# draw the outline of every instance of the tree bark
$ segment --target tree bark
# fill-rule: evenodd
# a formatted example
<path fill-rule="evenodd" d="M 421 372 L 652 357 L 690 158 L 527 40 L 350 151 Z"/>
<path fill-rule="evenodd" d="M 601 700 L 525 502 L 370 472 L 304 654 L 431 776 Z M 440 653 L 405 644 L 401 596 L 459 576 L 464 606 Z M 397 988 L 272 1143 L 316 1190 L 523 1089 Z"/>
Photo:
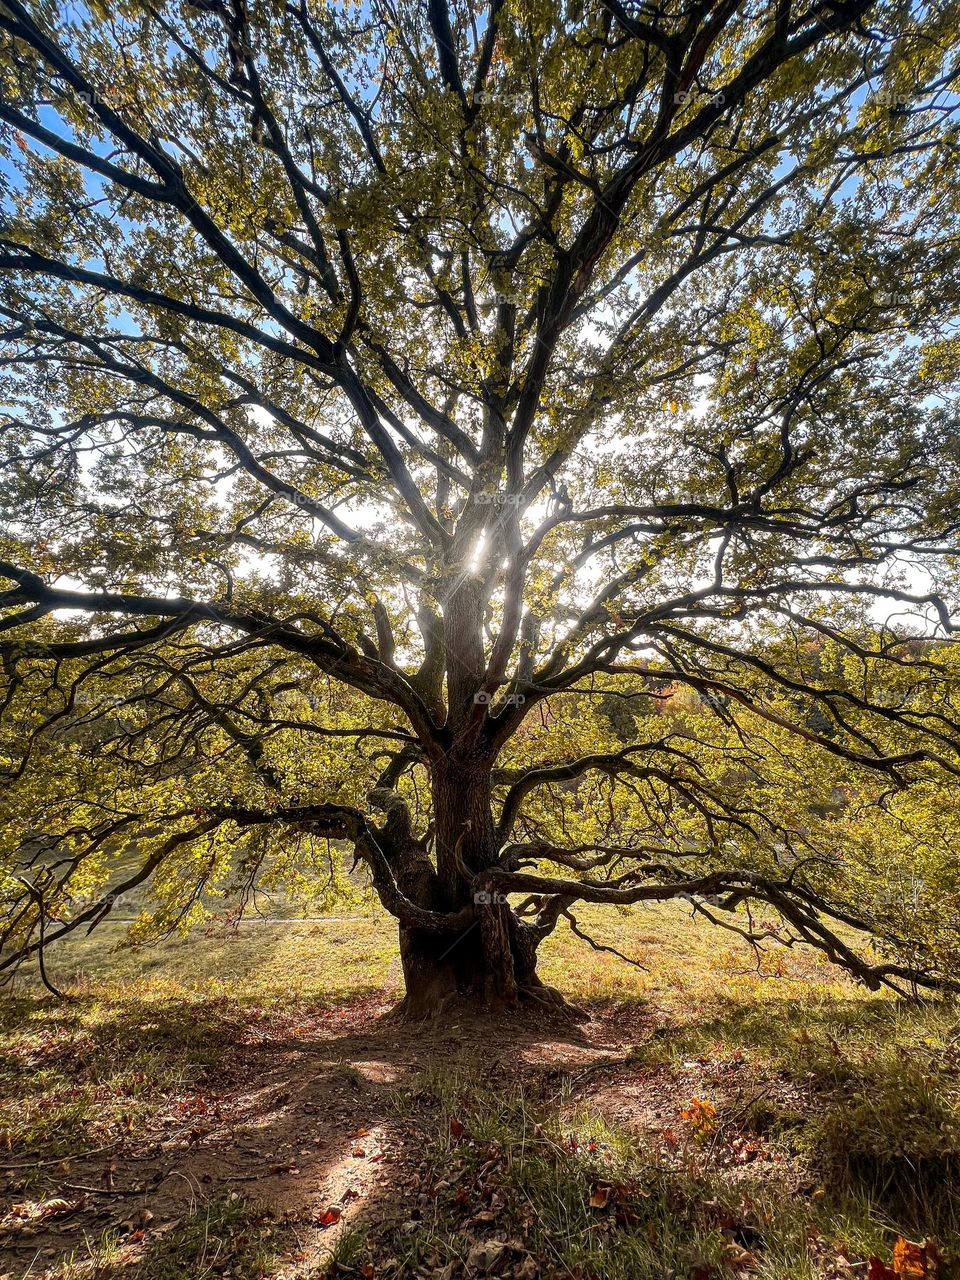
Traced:
<path fill-rule="evenodd" d="M 455 912 L 470 904 L 474 918 L 457 934 L 439 934 L 400 925 L 400 953 L 406 993 L 395 1013 L 404 1019 L 419 1020 L 438 1017 L 456 1003 L 474 1012 L 515 1007 L 526 998 L 558 1008 L 564 1007 L 563 997 L 543 985 L 536 973 L 537 932 L 517 918 L 504 895 L 475 888 L 477 877 L 497 862 L 491 796 L 491 762 L 479 755 L 459 753 L 446 756 L 432 768 L 436 869 L 424 847 L 407 848 L 396 861 L 395 872 L 402 891 L 421 906 Z"/>
<path fill-rule="evenodd" d="M 473 878 L 493 865 L 497 856 L 491 798 L 491 762 L 479 754 L 457 753 L 448 755 L 434 764 L 431 775 L 437 870 L 447 909 L 455 910 L 469 902 L 473 891 L 471 885 Z"/>
<path fill-rule="evenodd" d="M 477 904 L 476 919 L 458 935 L 436 934 L 400 926 L 399 933 L 405 995 L 393 1014 L 404 1020 L 418 1021 L 437 1018 L 458 1006 L 467 1016 L 518 1008 L 524 1004 L 548 1008 L 572 1019 L 583 1016 L 559 991 L 542 983 L 536 968 L 536 941 L 505 901 Z"/>

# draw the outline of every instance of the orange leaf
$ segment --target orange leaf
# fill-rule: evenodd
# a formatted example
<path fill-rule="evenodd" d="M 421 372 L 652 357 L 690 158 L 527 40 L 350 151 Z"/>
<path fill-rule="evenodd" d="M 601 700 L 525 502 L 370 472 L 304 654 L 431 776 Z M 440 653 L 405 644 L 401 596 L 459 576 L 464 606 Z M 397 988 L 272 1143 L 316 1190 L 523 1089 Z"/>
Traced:
<path fill-rule="evenodd" d="M 712 1136 L 716 1131 L 717 1127 L 716 1123 L 717 1111 L 715 1105 L 708 1100 L 693 1096 L 687 1108 L 681 1109 L 680 1114 L 681 1118 L 689 1124 L 698 1138 L 706 1138 Z"/>
<path fill-rule="evenodd" d="M 455 1118 L 452 1118 L 449 1123 L 449 1131 L 451 1136 L 456 1139 L 460 1138 L 464 1132 L 464 1126 L 462 1122 Z"/>
<path fill-rule="evenodd" d="M 927 1275 L 927 1262 L 926 1251 L 923 1246 L 908 1240 L 902 1236 L 898 1236 L 893 1249 L 893 1269 L 896 1274 L 901 1277 L 921 1278 Z"/>
<path fill-rule="evenodd" d="M 338 1223 L 342 1217 L 342 1210 L 335 1206 L 331 1206 L 317 1216 L 316 1220 L 318 1224 L 325 1227 Z"/>

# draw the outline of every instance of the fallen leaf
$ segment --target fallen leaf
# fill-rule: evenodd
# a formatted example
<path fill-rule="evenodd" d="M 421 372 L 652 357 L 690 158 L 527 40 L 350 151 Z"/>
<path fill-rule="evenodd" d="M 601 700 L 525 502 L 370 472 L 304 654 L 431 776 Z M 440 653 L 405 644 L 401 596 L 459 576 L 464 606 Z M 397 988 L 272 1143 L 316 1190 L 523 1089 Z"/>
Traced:
<path fill-rule="evenodd" d="M 338 1207 L 334 1206 L 330 1206 L 316 1217 L 315 1221 L 321 1226 L 327 1227 L 338 1223 L 342 1217 L 342 1210 Z"/>
<path fill-rule="evenodd" d="M 733 1265 L 743 1272 L 756 1271 L 759 1267 L 759 1261 L 755 1254 L 743 1249 L 737 1245 L 732 1243 L 727 1246 L 727 1253 Z"/>
<path fill-rule="evenodd" d="M 939 1254 L 934 1245 L 931 1249 L 931 1242 L 925 1241 L 921 1245 L 898 1235 L 893 1251 L 893 1270 L 899 1277 L 906 1277 L 912 1280 L 935 1275 L 939 1261 Z"/>
<path fill-rule="evenodd" d="M 609 1202 L 612 1188 L 608 1185 L 598 1185 L 593 1190 L 590 1197 L 589 1202 L 590 1207 L 599 1209 L 606 1208 Z"/>
<path fill-rule="evenodd" d="M 937 1244 L 935 1240 L 928 1237 L 923 1241 L 923 1247 L 925 1254 L 927 1267 L 931 1274 L 936 1274 L 943 1260 Z"/>
<path fill-rule="evenodd" d="M 487 1274 L 495 1267 L 506 1250 L 506 1246 L 502 1241 L 490 1240 L 476 1243 L 471 1249 L 468 1255 L 467 1262 L 468 1270 L 481 1274 Z"/>
<path fill-rule="evenodd" d="M 922 1277 L 926 1271 L 922 1247 L 898 1235 L 893 1250 L 893 1270 L 898 1276 Z"/>
<path fill-rule="evenodd" d="M 19 1219 L 35 1221 L 71 1212 L 78 1208 L 82 1204 L 82 1199 L 68 1200 L 62 1197 L 55 1197 L 43 1202 L 28 1201 L 13 1205 L 11 1211 L 14 1216 Z"/>
<path fill-rule="evenodd" d="M 887 1266 L 877 1257 L 871 1256 L 868 1260 L 867 1280 L 899 1280 L 897 1273 L 891 1268 Z"/>

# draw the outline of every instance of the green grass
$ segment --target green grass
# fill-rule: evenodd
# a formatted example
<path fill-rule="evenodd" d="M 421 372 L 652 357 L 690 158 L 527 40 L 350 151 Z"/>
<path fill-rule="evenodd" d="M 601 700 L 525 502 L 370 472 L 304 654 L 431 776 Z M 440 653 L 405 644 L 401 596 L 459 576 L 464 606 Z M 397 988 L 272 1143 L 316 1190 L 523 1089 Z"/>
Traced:
<path fill-rule="evenodd" d="M 620 913 L 584 908 L 577 917 L 597 940 L 639 960 L 642 970 L 590 948 L 561 928 L 544 947 L 540 972 L 575 1001 L 635 1029 L 636 1044 L 591 1077 L 615 1090 L 623 1080 L 640 1079 L 684 1103 L 693 1091 L 716 1104 L 716 1136 L 676 1119 L 677 1142 L 668 1148 L 612 1123 L 546 1064 L 523 1075 L 522 1087 L 494 1091 L 477 1078 L 477 1063 L 437 1060 L 426 1076 L 397 1083 L 395 1116 L 424 1115 L 425 1184 L 395 1190 L 412 1216 L 405 1229 L 378 1238 L 365 1221 L 339 1238 L 327 1271 L 332 1275 L 409 1276 L 418 1271 L 461 1277 L 471 1249 L 491 1240 L 507 1244 L 491 1274 L 602 1280 L 724 1280 L 741 1272 L 767 1280 L 859 1280 L 872 1254 L 889 1262 L 895 1236 L 935 1236 L 946 1252 L 960 1253 L 960 1017 L 954 1003 L 911 1004 L 861 989 L 818 955 L 788 952 L 758 965 L 750 949 L 672 905 Z M 61 1005 L 24 976 L 0 1005 L 0 1163 L 13 1164 L 24 1195 L 44 1177 L 31 1165 L 135 1136 L 162 1109 L 188 1122 L 206 1106 L 225 1056 L 251 1034 L 278 1037 L 374 997 L 371 1013 L 401 992 L 395 933 L 387 918 L 373 911 L 356 920 L 324 924 L 246 925 L 137 950 L 104 946 L 116 929 L 49 952 L 50 973 L 72 998 Z M 248 1280 L 267 1274 L 289 1245 L 284 1228 L 235 1199 L 220 1197 L 133 1253 L 129 1242 L 106 1238 L 50 1276 L 168 1280 L 230 1274 Z M 757 1139 L 778 1151 L 779 1165 L 730 1169 L 720 1160 L 732 1138 Z M 725 1096 L 722 1082 L 731 1063 L 749 1077 L 748 1105 Z M 598 1186 L 609 1189 L 605 1205 L 589 1204 Z M 337 1067 L 347 1079 L 354 1065 L 343 1059 Z M 450 1119 L 465 1127 L 459 1138 L 451 1136 Z"/>
<path fill-rule="evenodd" d="M 399 996 L 399 959 L 394 935 L 383 916 L 330 924 L 249 925 L 179 938 L 141 949 L 118 946 L 120 930 L 108 926 L 88 939 L 50 948 L 48 967 L 70 999 L 66 1004 L 53 1001 L 29 973 L 19 974 L 14 994 L 0 998 L 0 1152 L 26 1164 L 32 1154 L 48 1158 L 100 1147 L 137 1128 L 167 1100 L 202 1089 L 207 1071 L 214 1070 L 248 1025 L 274 1009 L 329 1008 L 385 991 Z"/>
<path fill-rule="evenodd" d="M 379 907 L 370 907 L 351 918 L 318 924 L 294 920 L 280 924 L 243 921 L 236 927 L 220 925 L 137 949 L 126 946 L 123 926 L 108 923 L 89 938 L 72 938 L 48 948 L 47 968 L 57 985 L 70 994 L 148 998 L 159 994 L 222 997 L 244 1004 L 308 1001 L 327 1007 L 374 994 L 401 995 L 401 976 L 395 924 Z M 613 910 L 588 906 L 577 910 L 578 922 L 598 941 L 640 962 L 642 970 L 626 964 L 613 954 L 593 950 L 561 924 L 540 950 L 540 972 L 545 981 L 561 987 L 574 1001 L 652 1006 L 669 1016 L 684 1017 L 694 1005 L 719 1016 L 732 992 L 739 993 L 758 1011 L 769 1000 L 797 1001 L 807 1007 L 846 996 L 858 1001 L 863 992 L 817 952 L 775 952 L 758 973 L 754 953 L 738 938 L 692 916 L 682 904 L 668 903 Z M 26 973 L 16 983 L 30 994 L 40 991 L 33 975 Z"/>
<path fill-rule="evenodd" d="M 924 1189 L 933 1198 L 898 1215 L 883 1192 L 850 1178 L 831 1181 L 799 1197 L 789 1177 L 747 1176 L 733 1182 L 716 1167 L 709 1142 L 698 1142 L 692 1131 L 683 1136 L 675 1159 L 665 1162 L 631 1134 L 610 1124 L 543 1078 L 543 1089 L 530 1082 L 506 1092 L 486 1089 L 480 1076 L 436 1067 L 396 1095 L 401 1110 L 417 1099 L 439 1106 L 442 1117 L 428 1148 L 430 1203 L 413 1230 L 401 1231 L 377 1246 L 397 1259 L 397 1276 L 415 1274 L 419 1268 L 460 1268 L 468 1262 L 469 1241 L 482 1220 L 480 1239 L 509 1244 L 507 1252 L 517 1266 L 526 1256 L 538 1260 L 535 1275 L 592 1280 L 660 1280 L 664 1277 L 717 1277 L 747 1274 L 770 1280 L 812 1280 L 828 1275 L 858 1275 L 872 1255 L 890 1261 L 894 1239 L 937 1225 L 945 1256 L 939 1275 L 956 1275 L 958 1185 L 918 1172 L 914 1190 Z M 806 1122 L 793 1115 L 790 1127 L 803 1141 L 824 1140 L 821 1116 Z M 840 1151 L 839 1145 L 810 1150 L 810 1171 L 826 1173 Z M 366 1256 L 355 1238 L 351 1240 L 351 1257 Z M 842 1139 L 856 1131 L 856 1117 Z M 850 1262 L 854 1270 L 834 1269 Z"/>
<path fill-rule="evenodd" d="M 47 968 L 57 985 L 70 994 L 110 993 L 113 988 L 125 998 L 132 995 L 181 992 L 213 998 L 225 996 L 240 1003 L 310 1000 L 330 1005 L 386 990 L 400 993 L 400 972 L 396 930 L 383 912 L 363 914 L 356 919 L 317 924 L 296 921 L 280 924 L 241 922 L 237 928 L 221 925 L 135 949 L 125 945 L 125 929 L 109 923 L 88 938 L 70 939 L 48 948 Z M 28 989 L 37 991 L 36 982 L 28 981 Z"/>
<path fill-rule="evenodd" d="M 282 1254 L 289 1251 L 295 1241 L 290 1230 L 272 1214 L 249 1205 L 237 1192 L 215 1197 L 194 1209 L 171 1230 L 149 1241 L 141 1253 L 114 1235 L 103 1238 L 71 1256 L 56 1271 L 57 1280 L 211 1280 L 215 1277 L 234 1277 L 238 1280 L 263 1280 L 278 1273 Z"/>
<path fill-rule="evenodd" d="M 0 1148 L 16 1163 L 27 1165 L 32 1154 L 47 1160 L 105 1146 L 134 1131 L 169 1098 L 178 1098 L 186 1116 L 204 1104 L 191 1092 L 237 1038 L 244 1024 L 244 1012 L 222 1000 L 185 1000 L 155 993 L 151 998 L 136 990 L 125 997 L 116 992 L 104 997 L 81 995 L 66 1004 L 24 995 L 0 1000 Z"/>

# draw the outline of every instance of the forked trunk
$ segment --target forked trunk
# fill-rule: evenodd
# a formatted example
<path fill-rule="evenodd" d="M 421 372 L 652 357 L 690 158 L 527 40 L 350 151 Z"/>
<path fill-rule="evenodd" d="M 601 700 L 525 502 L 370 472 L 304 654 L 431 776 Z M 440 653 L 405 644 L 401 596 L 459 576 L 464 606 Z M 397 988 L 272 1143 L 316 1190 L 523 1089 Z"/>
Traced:
<path fill-rule="evenodd" d="M 506 903 L 478 904 L 474 922 L 457 935 L 431 933 L 399 926 L 400 950 L 406 994 L 395 1012 L 404 1019 L 419 1021 L 439 1017 L 457 1005 L 465 1014 L 515 1008 L 525 1003 L 546 1006 L 576 1018 L 578 1011 L 566 1002 L 560 993 L 542 983 L 536 972 L 536 951 L 531 939 L 523 935 L 525 927 Z"/>
<path fill-rule="evenodd" d="M 504 895 L 474 890 L 473 879 L 496 862 L 489 762 L 460 758 L 442 761 L 433 773 L 433 804 L 437 874 L 426 874 L 425 856 L 420 857 L 418 874 L 405 876 L 404 890 L 421 905 L 453 912 L 469 905 L 473 918 L 457 934 L 437 933 L 400 926 L 400 951 L 406 994 L 396 1013 L 413 1020 L 436 1017 L 456 1003 L 474 1011 L 515 1006 L 526 999 L 560 1008 L 564 1003 L 560 994 L 542 984 L 536 974 L 536 940 L 533 930 L 515 915 Z"/>

